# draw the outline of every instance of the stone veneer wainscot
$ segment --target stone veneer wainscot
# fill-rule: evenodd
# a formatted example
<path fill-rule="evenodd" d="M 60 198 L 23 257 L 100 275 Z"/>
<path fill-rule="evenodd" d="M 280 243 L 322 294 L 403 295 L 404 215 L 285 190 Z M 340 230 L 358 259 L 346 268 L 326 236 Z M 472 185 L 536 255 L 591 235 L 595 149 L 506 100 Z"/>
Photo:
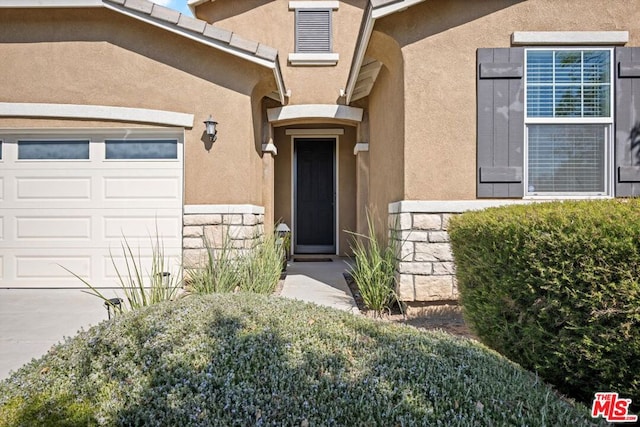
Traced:
<path fill-rule="evenodd" d="M 222 248 L 224 244 L 226 235 L 229 239 L 228 245 L 239 254 L 245 253 L 255 246 L 256 241 L 264 232 L 264 208 L 252 205 L 188 205 L 184 207 L 183 226 L 183 267 L 188 268 L 199 268 L 207 259 L 207 243 L 213 250 Z"/>
<path fill-rule="evenodd" d="M 523 204 L 535 202 L 533 200 L 472 200 L 468 201 L 402 201 L 389 204 L 389 223 L 390 235 L 395 235 L 400 244 L 397 276 L 397 290 L 400 300 L 407 302 L 449 301 L 458 299 L 454 260 L 447 231 L 450 218 L 465 211 L 478 210 L 510 204 Z"/>

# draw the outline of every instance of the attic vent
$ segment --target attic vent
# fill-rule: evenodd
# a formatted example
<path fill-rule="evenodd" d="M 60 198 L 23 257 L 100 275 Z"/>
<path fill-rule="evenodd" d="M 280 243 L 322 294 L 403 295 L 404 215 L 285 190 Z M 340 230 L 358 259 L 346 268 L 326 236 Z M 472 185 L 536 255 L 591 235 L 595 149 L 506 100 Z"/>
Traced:
<path fill-rule="evenodd" d="M 331 15 L 332 11 L 329 9 L 296 9 L 296 53 L 330 53 L 332 50 L 332 43 L 331 32 L 332 34 Z"/>

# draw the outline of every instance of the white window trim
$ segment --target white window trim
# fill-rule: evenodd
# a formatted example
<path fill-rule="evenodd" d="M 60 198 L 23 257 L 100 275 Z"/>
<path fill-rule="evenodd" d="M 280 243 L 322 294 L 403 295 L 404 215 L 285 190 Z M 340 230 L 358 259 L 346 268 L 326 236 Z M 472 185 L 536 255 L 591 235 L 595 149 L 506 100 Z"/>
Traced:
<path fill-rule="evenodd" d="M 290 53 L 288 56 L 288 61 L 290 65 L 297 66 L 329 66 L 336 65 L 339 60 L 339 53 Z"/>
<path fill-rule="evenodd" d="M 629 42 L 629 31 L 528 31 L 517 31 L 512 33 L 511 41 L 513 45 L 525 45 L 529 46 L 536 45 L 580 45 L 584 46 L 613 45 L 623 45 Z"/>
<path fill-rule="evenodd" d="M 292 66 L 336 66 L 339 60 L 339 54 L 334 52 L 320 53 L 302 53 L 294 52 L 288 54 L 288 63 Z M 339 9 L 339 1 L 289 1 L 289 11 L 312 9 L 322 9 L 334 11 Z M 333 34 L 331 34 L 331 40 L 333 43 Z M 294 32 L 296 32 L 298 28 L 294 28 Z"/>
<path fill-rule="evenodd" d="M 302 9 L 325 9 L 338 10 L 340 1 L 306 1 L 289 1 L 289 10 Z"/>
<path fill-rule="evenodd" d="M 541 199 L 576 199 L 613 198 L 614 168 L 614 149 L 613 145 L 614 111 L 615 104 L 614 95 L 614 52 L 613 48 L 594 46 L 569 47 L 563 46 L 549 46 L 547 47 L 534 47 L 525 49 L 524 58 L 524 86 L 525 90 L 524 105 L 524 152 L 523 167 L 524 199 L 536 200 Z M 527 103 L 527 52 L 533 50 L 606 50 L 610 52 L 610 71 L 611 81 L 609 117 L 599 118 L 590 117 L 584 118 L 551 117 L 547 118 L 528 118 Z M 604 162 L 605 166 L 604 177 L 604 192 L 574 192 L 570 193 L 548 192 L 537 193 L 529 191 L 528 148 L 528 127 L 533 124 L 598 124 L 607 125 L 608 129 L 605 133 L 605 145 Z"/>

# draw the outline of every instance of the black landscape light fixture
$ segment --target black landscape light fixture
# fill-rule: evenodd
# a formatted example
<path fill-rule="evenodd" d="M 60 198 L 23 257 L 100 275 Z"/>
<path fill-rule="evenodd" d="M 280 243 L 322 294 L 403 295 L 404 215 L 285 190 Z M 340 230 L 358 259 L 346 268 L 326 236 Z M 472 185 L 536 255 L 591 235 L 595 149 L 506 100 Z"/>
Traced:
<path fill-rule="evenodd" d="M 218 123 L 213 119 L 211 115 L 210 115 L 208 119 L 204 121 L 206 134 L 208 135 L 211 142 L 215 142 L 217 138 L 217 131 L 216 127 Z"/>
<path fill-rule="evenodd" d="M 104 301 L 104 305 L 108 313 L 108 318 L 110 321 L 111 317 L 111 310 L 113 307 L 113 312 L 114 316 L 118 313 L 122 313 L 122 304 L 123 300 L 120 298 L 112 298 Z"/>

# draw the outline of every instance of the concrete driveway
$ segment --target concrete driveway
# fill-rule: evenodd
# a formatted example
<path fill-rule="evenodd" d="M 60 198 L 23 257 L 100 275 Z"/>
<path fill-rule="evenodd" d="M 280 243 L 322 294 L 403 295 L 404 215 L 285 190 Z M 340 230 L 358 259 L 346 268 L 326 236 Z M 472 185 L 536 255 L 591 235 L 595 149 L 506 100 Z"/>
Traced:
<path fill-rule="evenodd" d="M 0 380 L 8 377 L 10 371 L 16 370 L 32 359 L 44 355 L 52 345 L 62 340 L 66 336 L 73 336 L 82 328 L 87 328 L 107 318 L 107 312 L 101 300 L 85 293 L 80 289 L 0 289 Z M 109 297 L 115 296 L 115 290 L 106 290 L 105 294 Z"/>

